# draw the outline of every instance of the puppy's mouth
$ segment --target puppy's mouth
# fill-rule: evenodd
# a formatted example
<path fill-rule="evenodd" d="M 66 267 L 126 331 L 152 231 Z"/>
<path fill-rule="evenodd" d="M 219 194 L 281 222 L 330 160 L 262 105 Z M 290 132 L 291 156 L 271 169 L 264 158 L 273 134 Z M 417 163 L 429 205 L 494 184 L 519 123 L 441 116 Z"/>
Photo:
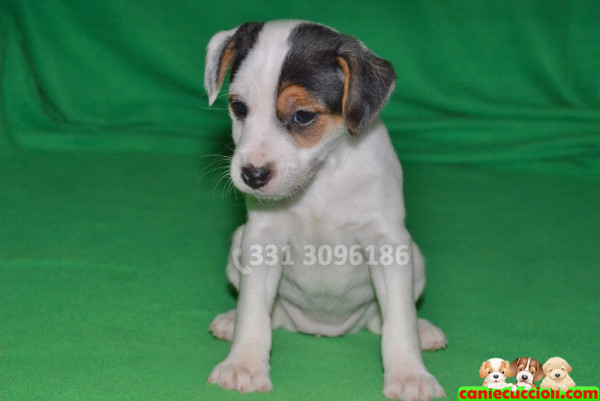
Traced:
<path fill-rule="evenodd" d="M 238 174 L 238 179 L 233 180 L 235 187 L 242 192 L 256 198 L 261 202 L 276 202 L 297 197 L 302 194 L 312 175 L 312 169 L 303 169 L 298 171 L 294 168 L 290 169 L 282 168 L 277 169 L 274 165 L 270 165 L 267 172 L 260 169 L 245 167 L 241 168 Z"/>
<path fill-rule="evenodd" d="M 299 186 L 295 187 L 287 188 L 285 190 L 276 192 L 270 192 L 268 188 L 262 189 L 237 188 L 242 192 L 255 198 L 261 203 L 277 203 L 291 199 L 295 198 L 302 192 L 302 188 Z"/>

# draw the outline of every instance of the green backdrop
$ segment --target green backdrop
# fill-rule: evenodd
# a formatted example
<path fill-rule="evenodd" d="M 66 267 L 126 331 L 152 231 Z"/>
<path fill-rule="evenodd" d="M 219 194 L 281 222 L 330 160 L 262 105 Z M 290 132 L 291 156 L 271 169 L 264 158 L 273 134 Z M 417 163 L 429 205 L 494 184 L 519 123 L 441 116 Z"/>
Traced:
<path fill-rule="evenodd" d="M 229 344 L 212 338 L 206 329 L 214 316 L 236 305 L 224 273 L 229 236 L 244 219 L 243 199 L 221 177 L 232 149 L 224 95 L 209 110 L 203 88 L 204 49 L 212 34 L 247 21 L 291 17 L 321 22 L 358 37 L 377 54 L 393 62 L 398 78 L 395 92 L 382 114 L 405 168 L 408 225 L 428 260 L 428 284 L 418 312 L 443 328 L 449 339 L 448 349 L 424 355 L 426 363 L 453 399 L 459 386 L 482 384 L 477 371 L 485 358 L 531 356 L 543 362 L 556 354 L 570 362 L 577 385 L 600 385 L 600 251 L 599 247 L 600 63 L 600 1 L 328 1 L 262 2 L 182 0 L 167 1 L 1 0 L 0 5 L 1 170 L 0 195 L 1 395 L 5 400 L 266 400 L 383 400 L 379 337 L 365 331 L 337 339 L 321 338 L 275 330 L 271 362 L 273 393 L 241 395 L 204 383 L 213 366 L 225 357 Z"/>

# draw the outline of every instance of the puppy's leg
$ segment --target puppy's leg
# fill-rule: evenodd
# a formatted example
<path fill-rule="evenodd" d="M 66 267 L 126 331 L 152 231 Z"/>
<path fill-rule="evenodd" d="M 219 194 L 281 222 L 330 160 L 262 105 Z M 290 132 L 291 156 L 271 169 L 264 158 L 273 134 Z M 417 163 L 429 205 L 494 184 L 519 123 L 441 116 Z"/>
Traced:
<path fill-rule="evenodd" d="M 231 347 L 227 358 L 215 367 L 207 381 L 211 383 L 216 383 L 224 388 L 237 390 L 241 392 L 264 391 L 270 391 L 272 386 L 269 376 L 269 354 L 271 346 L 271 323 L 270 314 L 276 294 L 281 272 L 281 266 L 252 266 L 250 271 L 240 275 L 238 304 L 235 314 L 234 330 Z M 251 246 L 263 243 L 252 239 L 257 238 L 269 238 L 263 233 L 256 233 L 252 235 L 245 232 L 242 239 L 242 266 L 247 267 L 244 263 L 250 260 Z"/>
<path fill-rule="evenodd" d="M 425 319 L 418 319 L 418 334 L 420 342 L 420 348 L 423 350 L 432 351 L 443 348 L 447 345 L 447 340 L 442 330 L 435 326 Z M 416 302 L 423 292 L 425 285 L 425 267 L 424 259 L 417 244 L 413 242 L 412 245 L 414 273 L 414 300 Z M 382 323 L 380 314 L 378 313 L 368 323 L 368 329 L 376 334 L 381 335 Z"/>
<path fill-rule="evenodd" d="M 243 270 L 240 263 L 240 257 L 239 252 L 241 249 L 242 241 L 245 225 L 241 225 L 235 231 L 232 238 L 232 242 L 229 253 L 228 262 L 226 270 L 228 278 L 232 285 L 239 291 L 240 276 Z M 209 329 L 215 337 L 224 340 L 231 341 L 233 337 L 235 317 L 235 309 L 234 309 L 224 313 L 217 315 L 210 325 Z"/>
<path fill-rule="evenodd" d="M 235 308 L 225 313 L 219 314 L 212 322 L 209 328 L 213 335 L 221 340 L 232 341 L 235 324 Z M 272 329 L 282 327 L 289 331 L 297 331 L 297 330 L 293 323 L 289 318 L 281 306 L 276 301 L 271 316 L 271 325 Z"/>
<path fill-rule="evenodd" d="M 432 351 L 443 348 L 447 345 L 447 341 L 443 331 L 426 320 L 419 318 L 417 324 L 418 333 L 421 350 Z M 382 328 L 381 317 L 378 313 L 368 322 L 367 327 L 370 331 L 378 335 L 382 335 Z"/>
<path fill-rule="evenodd" d="M 405 401 L 428 400 L 437 397 L 445 397 L 444 391 L 437 381 L 427 370 L 422 359 L 418 334 L 418 323 L 416 312 L 415 301 L 412 241 L 407 231 L 403 229 L 395 232 L 391 229 L 388 234 L 384 233 L 377 242 L 376 251 L 381 251 L 383 246 L 389 244 L 395 249 L 402 246 L 407 247 L 409 252 L 408 263 L 404 266 L 393 263 L 386 265 L 371 266 L 371 272 L 383 319 L 382 330 L 382 356 L 384 368 L 384 395 L 392 399 L 401 399 Z M 379 256 L 375 260 L 382 260 Z"/>
<path fill-rule="evenodd" d="M 443 348 L 447 345 L 447 340 L 442 330 L 424 319 L 418 319 L 418 333 L 420 342 L 420 346 L 422 350 L 432 351 Z M 414 300 L 417 301 L 422 294 L 425 286 L 425 262 L 421 252 L 416 243 L 412 242 L 412 251 L 414 275 Z"/>

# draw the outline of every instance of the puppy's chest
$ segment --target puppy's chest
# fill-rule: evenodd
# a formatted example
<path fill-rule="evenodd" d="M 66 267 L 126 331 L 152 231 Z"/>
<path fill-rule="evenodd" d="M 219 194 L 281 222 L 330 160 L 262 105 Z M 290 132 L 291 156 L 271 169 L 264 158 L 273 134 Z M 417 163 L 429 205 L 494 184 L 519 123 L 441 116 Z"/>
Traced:
<path fill-rule="evenodd" d="M 344 314 L 374 299 L 369 270 L 365 263 L 361 247 L 357 242 L 353 231 L 348 227 L 330 226 L 314 220 L 310 225 L 308 221 L 291 233 L 289 244 L 283 255 L 283 266 L 279 294 L 285 298 L 306 309 L 321 310 L 333 313 L 340 312 Z"/>

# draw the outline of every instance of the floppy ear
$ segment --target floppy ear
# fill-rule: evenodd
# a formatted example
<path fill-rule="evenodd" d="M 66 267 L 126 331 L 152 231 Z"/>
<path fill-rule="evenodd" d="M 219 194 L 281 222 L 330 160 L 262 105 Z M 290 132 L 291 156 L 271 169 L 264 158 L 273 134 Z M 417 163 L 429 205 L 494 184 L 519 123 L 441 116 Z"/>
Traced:
<path fill-rule="evenodd" d="M 509 367 L 508 371 L 509 372 L 505 375 L 509 377 L 513 377 L 516 375 L 517 365 L 518 362 L 520 358 L 518 358 L 514 360 Z"/>
<path fill-rule="evenodd" d="M 567 369 L 567 373 L 570 374 L 572 372 L 572 368 L 569 363 L 565 361 Z"/>
<path fill-rule="evenodd" d="M 485 365 L 487 361 L 484 361 L 481 366 L 479 370 L 479 373 L 481 378 L 485 378 L 487 375 L 486 368 L 485 370 Z"/>
<path fill-rule="evenodd" d="M 543 366 L 543 369 L 542 367 L 544 375 L 546 375 L 548 370 L 549 362 L 548 360 Z"/>
<path fill-rule="evenodd" d="M 342 101 L 342 112 L 347 129 L 351 134 L 355 135 L 377 115 L 387 101 L 394 88 L 396 76 L 392 66 L 389 62 L 378 57 L 355 38 L 347 35 L 342 35 L 342 41 L 337 51 L 337 61 L 340 69 L 344 75 L 344 87 Z"/>
<path fill-rule="evenodd" d="M 223 83 L 227 70 L 234 56 L 234 45 L 232 39 L 238 27 L 231 30 L 219 32 L 212 37 L 207 47 L 207 53 L 205 63 L 204 85 L 209 97 L 209 105 L 213 104 Z"/>
<path fill-rule="evenodd" d="M 246 23 L 236 28 L 226 31 L 219 32 L 212 37 L 207 47 L 207 53 L 205 63 L 204 85 L 208 94 L 209 102 L 209 106 L 213 104 L 217 97 L 225 78 L 227 70 L 231 64 L 232 68 L 232 75 L 239 65 L 241 61 L 248 53 L 250 49 L 256 40 L 258 33 L 264 24 L 262 23 Z"/>
<path fill-rule="evenodd" d="M 534 382 L 539 380 L 545 376 L 545 373 L 543 368 L 541 364 L 538 361 L 538 368 L 533 378 L 533 380 Z"/>

